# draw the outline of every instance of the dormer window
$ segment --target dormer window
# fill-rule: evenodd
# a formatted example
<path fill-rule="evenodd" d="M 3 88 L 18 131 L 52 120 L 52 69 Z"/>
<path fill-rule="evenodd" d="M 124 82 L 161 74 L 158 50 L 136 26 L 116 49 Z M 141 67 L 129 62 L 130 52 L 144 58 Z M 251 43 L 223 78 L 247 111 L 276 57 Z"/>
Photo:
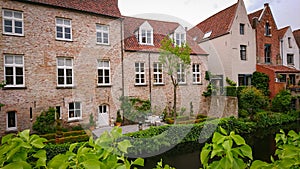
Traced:
<path fill-rule="evenodd" d="M 210 31 L 206 32 L 203 38 L 204 39 L 209 38 L 211 36 L 212 32 L 213 31 Z"/>
<path fill-rule="evenodd" d="M 138 38 L 139 44 L 146 45 L 153 45 L 153 29 L 151 25 L 146 21 L 139 27 Z"/>
<path fill-rule="evenodd" d="M 181 46 L 185 44 L 186 40 L 186 34 L 184 33 L 175 33 L 175 43 L 176 45 Z"/>

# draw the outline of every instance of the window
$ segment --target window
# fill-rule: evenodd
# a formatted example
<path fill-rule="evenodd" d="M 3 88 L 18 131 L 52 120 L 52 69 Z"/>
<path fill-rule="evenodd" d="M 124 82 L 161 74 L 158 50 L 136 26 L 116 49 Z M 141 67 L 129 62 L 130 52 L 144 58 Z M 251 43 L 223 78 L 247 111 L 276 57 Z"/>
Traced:
<path fill-rule="evenodd" d="M 177 78 L 178 84 L 182 84 L 186 83 L 185 71 L 183 65 L 184 64 L 179 64 L 177 72 Z"/>
<path fill-rule="evenodd" d="M 193 64 L 192 70 L 193 72 L 193 83 L 196 84 L 200 84 L 201 82 L 201 77 L 200 64 Z"/>
<path fill-rule="evenodd" d="M 18 11 L 7 10 L 3 10 L 3 33 L 5 34 L 12 35 L 16 35 L 23 36 L 24 34 L 23 17 L 23 13 Z"/>
<path fill-rule="evenodd" d="M 98 61 L 98 85 L 110 85 L 110 62 L 108 61 L 100 61 L 102 60 Z"/>
<path fill-rule="evenodd" d="M 154 70 L 153 68 L 154 74 L 154 84 L 163 84 L 163 67 L 161 63 L 154 63 Z"/>
<path fill-rule="evenodd" d="M 271 28 L 269 22 L 266 22 L 265 27 L 265 36 L 271 36 Z"/>
<path fill-rule="evenodd" d="M 72 39 L 72 30 L 71 21 L 70 19 L 56 18 L 56 39 L 62 40 L 66 40 L 71 41 Z"/>
<path fill-rule="evenodd" d="M 16 130 L 17 128 L 17 116 L 15 111 L 10 111 L 12 112 L 7 112 L 7 117 L 6 115 L 7 123 L 7 130 Z"/>
<path fill-rule="evenodd" d="M 291 37 L 288 37 L 288 44 L 289 48 L 292 48 L 291 39 Z"/>
<path fill-rule="evenodd" d="M 271 45 L 269 44 L 265 44 L 264 49 L 265 64 L 266 63 L 268 64 L 271 63 Z"/>
<path fill-rule="evenodd" d="M 109 26 L 96 24 L 96 29 L 97 43 L 102 44 L 107 44 L 108 46 L 109 42 Z"/>
<path fill-rule="evenodd" d="M 4 87 L 23 87 L 25 86 L 24 81 L 24 60 L 23 56 L 17 55 L 5 55 L 5 59 L 4 64 L 5 68 L 4 70 L 6 86 Z"/>
<path fill-rule="evenodd" d="M 243 74 L 239 74 L 238 77 L 238 82 L 239 86 L 250 86 L 251 85 L 251 81 L 252 75 Z"/>
<path fill-rule="evenodd" d="M 55 109 L 55 119 L 62 119 L 61 111 L 61 107 L 60 106 L 56 106 Z"/>
<path fill-rule="evenodd" d="M 108 113 L 109 109 L 108 105 L 103 105 L 99 106 L 99 113 Z"/>
<path fill-rule="evenodd" d="M 185 36 L 186 38 L 185 33 L 175 33 L 175 44 L 179 46 L 181 46 L 185 44 L 186 40 Z"/>
<path fill-rule="evenodd" d="M 279 82 L 286 82 L 287 75 L 285 74 L 279 74 Z"/>
<path fill-rule="evenodd" d="M 138 62 L 136 63 L 135 64 L 135 84 L 138 85 L 142 85 L 146 84 L 145 79 L 145 74 L 144 63 Z"/>
<path fill-rule="evenodd" d="M 73 86 L 73 59 L 69 58 L 57 58 L 57 80 L 58 86 L 64 87 L 68 87 Z"/>
<path fill-rule="evenodd" d="M 241 60 L 247 60 L 247 55 L 246 52 L 247 54 L 246 49 L 246 45 L 240 45 L 240 56 Z"/>
<path fill-rule="evenodd" d="M 209 31 L 205 33 L 203 37 L 203 39 L 209 38 L 211 36 L 212 32 L 213 31 Z"/>
<path fill-rule="evenodd" d="M 81 114 L 81 103 L 79 102 L 71 102 L 73 103 L 69 103 L 69 120 L 74 120 L 81 119 L 82 115 Z"/>
<path fill-rule="evenodd" d="M 152 30 L 148 30 L 142 29 L 140 35 L 140 43 L 143 44 L 151 45 L 153 43 L 152 41 L 153 37 Z"/>
<path fill-rule="evenodd" d="M 289 74 L 289 84 L 294 85 L 296 84 L 296 78 L 295 74 Z"/>
<path fill-rule="evenodd" d="M 245 33 L 245 24 L 240 24 L 240 35 L 244 35 Z"/>
<path fill-rule="evenodd" d="M 287 64 L 293 65 L 294 63 L 294 55 L 292 54 L 287 54 Z"/>

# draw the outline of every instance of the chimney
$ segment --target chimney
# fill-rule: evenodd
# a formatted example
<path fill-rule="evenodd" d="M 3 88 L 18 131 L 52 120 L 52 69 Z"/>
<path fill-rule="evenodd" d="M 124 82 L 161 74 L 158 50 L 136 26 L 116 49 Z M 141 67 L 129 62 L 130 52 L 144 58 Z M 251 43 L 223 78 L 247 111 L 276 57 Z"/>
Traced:
<path fill-rule="evenodd" d="M 269 5 L 269 3 L 265 3 L 264 6 L 264 7 L 268 7 Z"/>
<path fill-rule="evenodd" d="M 252 28 L 256 29 L 256 27 L 258 23 L 258 19 L 259 18 L 256 17 L 252 18 Z"/>

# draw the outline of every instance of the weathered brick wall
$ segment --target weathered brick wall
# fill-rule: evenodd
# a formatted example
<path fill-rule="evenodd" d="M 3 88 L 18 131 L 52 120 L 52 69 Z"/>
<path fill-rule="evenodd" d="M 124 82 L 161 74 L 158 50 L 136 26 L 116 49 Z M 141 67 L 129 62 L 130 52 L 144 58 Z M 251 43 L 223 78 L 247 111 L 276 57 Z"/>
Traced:
<path fill-rule="evenodd" d="M 68 112 L 68 103 L 75 101 L 80 101 L 82 105 L 82 121 L 79 123 L 88 123 L 89 113 L 93 113 L 96 121 L 98 117 L 98 106 L 102 104 L 109 104 L 111 116 L 115 116 L 119 103 L 118 98 L 121 94 L 121 65 L 121 22 L 117 19 L 92 14 L 42 6 L 14 1 L 1 0 L 1 8 L 23 11 L 24 21 L 24 37 L 15 36 L 1 35 L 0 44 L 1 49 L 0 58 L 0 65 L 4 65 L 3 59 L 5 54 L 20 54 L 24 56 L 25 74 L 25 83 L 26 89 L 18 89 L 0 90 L 0 101 L 6 105 L 1 108 L 0 114 L 2 118 L 0 120 L 0 135 L 4 133 L 6 129 L 6 113 L 9 111 L 17 111 L 17 124 L 18 130 L 31 128 L 30 114 L 29 112 L 31 106 L 33 110 L 33 120 L 39 115 L 42 110 L 48 109 L 48 107 L 61 106 L 62 112 L 63 120 L 67 120 Z M 73 58 L 74 82 L 76 86 L 72 89 L 57 89 L 57 74 L 56 57 L 69 57 Z M 102 59 L 104 58 L 110 60 L 111 67 L 112 87 L 97 87 L 97 59 Z M 67 18 L 72 20 L 72 42 L 61 41 L 55 40 L 55 17 L 60 17 Z M 110 26 L 110 45 L 96 45 L 96 23 L 101 24 L 105 24 Z M 0 66 L 0 81 L 4 80 L 3 66 Z M 2 12 L 1 14 L 0 32 L 2 32 Z"/>
<path fill-rule="evenodd" d="M 257 63 L 265 63 L 264 50 L 265 44 L 271 44 L 271 64 L 275 64 L 279 63 L 277 56 L 281 55 L 280 54 L 279 42 L 278 35 L 277 27 L 271 11 L 270 7 L 267 7 L 263 15 L 263 16 L 256 26 L 256 33 L 257 59 Z M 265 26 L 267 22 L 270 24 L 271 30 L 271 36 L 265 36 Z"/>

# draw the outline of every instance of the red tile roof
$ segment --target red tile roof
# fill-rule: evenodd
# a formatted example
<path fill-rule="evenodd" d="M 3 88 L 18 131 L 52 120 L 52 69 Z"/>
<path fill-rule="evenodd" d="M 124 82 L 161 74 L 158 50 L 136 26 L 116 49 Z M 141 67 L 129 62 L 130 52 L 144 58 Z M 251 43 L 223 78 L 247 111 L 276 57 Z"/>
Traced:
<path fill-rule="evenodd" d="M 258 18 L 259 20 L 259 16 L 260 18 L 262 11 L 263 13 L 263 9 L 261 9 L 257 11 L 249 14 L 248 13 L 248 17 L 251 24 L 253 19 L 254 18 Z"/>
<path fill-rule="evenodd" d="M 280 65 L 258 65 L 265 68 L 271 70 L 276 73 L 300 73 L 300 70 L 294 69 L 296 68 L 291 68 L 286 66 Z"/>
<path fill-rule="evenodd" d="M 296 40 L 298 46 L 300 49 L 300 29 L 293 31 L 294 36 Z"/>
<path fill-rule="evenodd" d="M 116 17 L 121 17 L 120 11 L 118 7 L 118 0 L 21 0 L 19 1 L 26 2 L 31 2 L 41 4 L 48 5 L 56 7 L 60 7 L 64 8 L 71 9 L 98 14 Z"/>
<path fill-rule="evenodd" d="M 282 39 L 289 28 L 291 26 L 286 26 L 288 27 L 285 27 L 281 29 L 278 30 L 278 33 L 279 39 Z"/>
<path fill-rule="evenodd" d="M 208 32 L 212 31 L 212 32 L 209 38 L 212 39 L 223 35 L 229 33 L 231 26 L 235 16 L 238 3 L 235 4 L 219 12 L 205 20 L 200 23 L 190 30 L 191 33 L 196 31 L 194 30 L 197 29 L 198 29 L 202 31 L 203 32 L 202 35 L 203 35 Z"/>
<path fill-rule="evenodd" d="M 125 50 L 130 51 L 144 51 L 159 52 L 159 50 L 161 46 L 161 41 L 168 35 L 173 34 L 176 29 L 181 25 L 179 24 L 174 22 L 170 22 L 154 20 L 138 18 L 130 17 L 124 17 L 124 46 Z M 135 35 L 135 33 L 139 28 L 146 20 L 149 24 L 150 24 L 153 29 L 153 45 L 140 45 Z M 191 48 L 192 49 L 191 54 L 206 54 L 206 53 L 203 49 L 198 46 L 196 42 L 193 41 L 190 36 L 187 35 L 186 38 L 187 39 L 187 43 Z"/>

